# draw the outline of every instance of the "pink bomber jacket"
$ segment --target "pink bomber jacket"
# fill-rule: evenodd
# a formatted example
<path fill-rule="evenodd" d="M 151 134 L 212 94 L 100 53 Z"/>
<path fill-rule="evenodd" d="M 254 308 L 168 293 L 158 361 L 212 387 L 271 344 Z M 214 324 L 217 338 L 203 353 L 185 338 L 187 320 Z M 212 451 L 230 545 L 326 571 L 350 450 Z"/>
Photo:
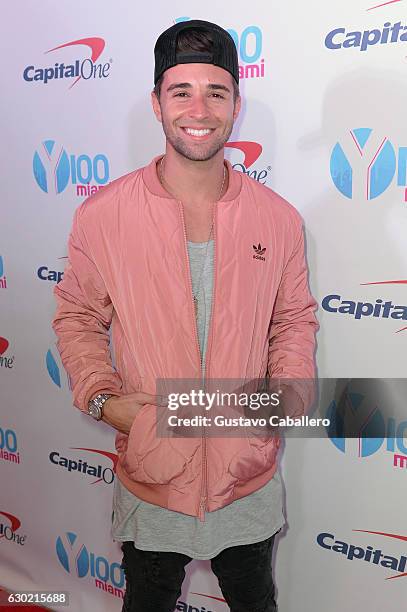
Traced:
<path fill-rule="evenodd" d="M 57 305 L 52 325 L 58 339 L 57 345 L 72 388 L 74 405 L 85 413 L 90 399 L 98 393 L 107 392 L 118 395 L 141 391 L 156 394 L 156 379 L 199 379 L 202 372 L 189 269 L 183 206 L 163 189 L 157 175 L 158 156 L 148 165 L 119 178 L 83 202 L 75 211 L 68 247 L 68 261 L 63 278 L 54 289 Z M 291 205 L 270 189 L 232 168 L 226 159 L 230 182 L 225 194 L 214 206 L 214 280 L 212 308 L 204 370 L 208 379 L 251 379 L 260 378 L 313 379 L 315 375 L 314 353 L 317 324 L 315 316 L 316 303 L 309 292 L 301 216 Z M 137 414 L 129 434 L 116 433 L 117 476 L 130 491 L 147 502 L 204 519 L 204 511 L 214 511 L 264 486 L 276 471 L 279 437 L 208 437 L 158 437 L 155 427 L 156 406 L 146 403 Z M 309 407 L 312 393 L 306 386 L 299 391 L 305 411 Z"/>

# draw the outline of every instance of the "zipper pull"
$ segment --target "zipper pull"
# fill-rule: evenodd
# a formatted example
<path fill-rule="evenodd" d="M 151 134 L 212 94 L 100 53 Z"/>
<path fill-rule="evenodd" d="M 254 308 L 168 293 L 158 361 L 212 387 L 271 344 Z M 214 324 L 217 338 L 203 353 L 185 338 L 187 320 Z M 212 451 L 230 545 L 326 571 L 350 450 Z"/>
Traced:
<path fill-rule="evenodd" d="M 206 501 L 206 497 L 203 497 L 201 501 L 199 507 L 199 519 L 201 522 L 205 522 L 205 511 Z"/>

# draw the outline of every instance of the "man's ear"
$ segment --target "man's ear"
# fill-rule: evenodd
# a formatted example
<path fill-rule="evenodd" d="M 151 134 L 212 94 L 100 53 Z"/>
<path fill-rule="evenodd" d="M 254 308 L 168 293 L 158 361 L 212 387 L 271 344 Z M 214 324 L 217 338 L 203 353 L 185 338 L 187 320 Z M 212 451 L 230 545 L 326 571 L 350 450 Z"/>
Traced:
<path fill-rule="evenodd" d="M 236 99 L 234 106 L 233 117 L 234 121 L 236 120 L 238 116 L 241 109 L 241 96 L 239 95 Z"/>
<path fill-rule="evenodd" d="M 160 105 L 159 100 L 154 90 L 151 93 L 151 101 L 153 109 L 153 110 L 158 121 L 162 122 L 162 118 L 161 109 Z"/>

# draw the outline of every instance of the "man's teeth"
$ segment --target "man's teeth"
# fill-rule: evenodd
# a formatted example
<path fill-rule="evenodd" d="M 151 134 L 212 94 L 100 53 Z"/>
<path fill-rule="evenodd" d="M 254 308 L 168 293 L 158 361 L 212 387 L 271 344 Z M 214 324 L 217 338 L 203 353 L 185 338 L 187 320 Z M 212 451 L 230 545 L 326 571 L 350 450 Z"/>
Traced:
<path fill-rule="evenodd" d="M 210 129 L 200 130 L 193 129 L 189 128 L 185 128 L 185 130 L 188 134 L 196 136 L 201 136 L 208 135 L 211 131 Z"/>

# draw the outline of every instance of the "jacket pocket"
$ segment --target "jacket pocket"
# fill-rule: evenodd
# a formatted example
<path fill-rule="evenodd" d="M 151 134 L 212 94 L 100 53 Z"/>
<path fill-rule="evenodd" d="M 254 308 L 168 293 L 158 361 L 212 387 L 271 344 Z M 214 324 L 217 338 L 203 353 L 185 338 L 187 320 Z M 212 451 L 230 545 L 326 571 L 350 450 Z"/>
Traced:
<path fill-rule="evenodd" d="M 258 476 L 271 468 L 276 459 L 278 447 L 275 439 L 264 440 L 257 438 L 246 432 L 246 435 L 240 438 L 239 444 L 235 446 L 236 451 L 230 461 L 228 468 L 229 473 L 239 481 L 244 482 Z"/>
<path fill-rule="evenodd" d="M 125 457 L 124 466 L 130 477 L 138 482 L 153 484 L 167 484 L 182 475 L 188 467 L 189 459 L 182 449 L 182 440 L 161 437 L 157 437 L 156 424 L 156 409 L 161 408 L 151 404 L 145 404 L 137 414 L 129 433 L 127 451 Z"/>

